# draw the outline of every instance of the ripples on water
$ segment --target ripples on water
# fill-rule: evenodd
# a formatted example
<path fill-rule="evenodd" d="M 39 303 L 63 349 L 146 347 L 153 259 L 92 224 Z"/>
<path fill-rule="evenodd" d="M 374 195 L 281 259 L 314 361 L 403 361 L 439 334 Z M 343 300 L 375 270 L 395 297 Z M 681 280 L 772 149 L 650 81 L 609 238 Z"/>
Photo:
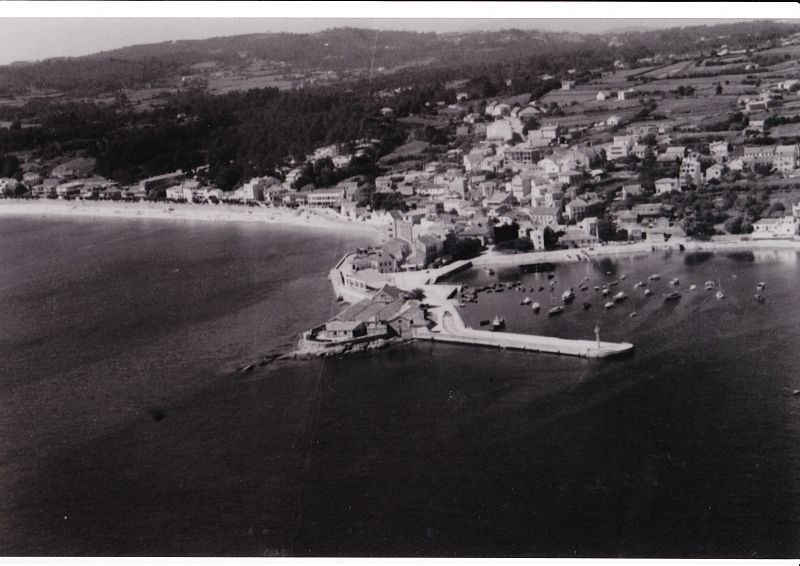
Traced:
<path fill-rule="evenodd" d="M 549 292 L 481 294 L 479 304 L 464 308 L 468 321 L 505 315 L 509 330 L 590 339 L 597 323 L 605 340 L 631 340 L 637 347 L 633 359 L 601 361 L 421 343 L 339 359 L 269 367 L 231 376 L 231 369 L 259 354 L 294 341 L 299 332 L 336 309 L 325 273 L 338 257 L 357 241 L 288 230 L 194 224 L 57 222 L 18 220 L 0 225 L 5 244 L 0 254 L 0 320 L 2 459 L 2 552 L 8 554 L 150 555 L 241 555 L 791 557 L 800 551 L 797 500 L 800 403 L 790 392 L 799 387 L 796 253 L 761 252 L 747 256 L 680 254 L 614 259 L 557 267 L 555 301 L 567 283 L 576 287 L 577 298 L 561 317 L 550 319 L 518 304 L 526 294 L 548 306 Z M 593 286 L 623 273 L 628 302 L 605 312 Z M 500 270 L 499 279 L 549 287 L 544 274 Z M 655 271 L 663 275 L 648 300 L 631 286 Z M 680 277 L 683 297 L 677 304 L 662 303 L 672 277 Z M 727 298 L 720 302 L 701 289 L 706 279 L 721 280 Z M 481 286 L 493 280 L 477 269 L 460 275 L 462 281 Z M 767 281 L 766 305 L 753 301 L 757 281 Z M 590 291 L 579 293 L 576 283 L 589 276 Z"/>

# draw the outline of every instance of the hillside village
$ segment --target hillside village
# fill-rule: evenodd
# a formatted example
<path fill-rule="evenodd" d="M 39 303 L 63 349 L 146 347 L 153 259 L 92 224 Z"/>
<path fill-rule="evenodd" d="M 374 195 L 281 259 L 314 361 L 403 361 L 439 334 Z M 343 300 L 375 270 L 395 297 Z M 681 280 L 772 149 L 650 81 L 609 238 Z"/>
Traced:
<path fill-rule="evenodd" d="M 19 174 L 0 180 L 3 194 L 28 198 L 158 200 L 207 204 L 320 209 L 343 221 L 375 226 L 385 246 L 359 259 L 359 264 L 383 272 L 418 269 L 472 256 L 488 246 L 505 253 L 545 249 L 590 247 L 617 241 L 665 241 L 682 238 L 702 239 L 725 234 L 756 238 L 788 238 L 797 234 L 800 211 L 800 79 L 800 35 L 796 34 L 755 50 L 721 48 L 703 60 L 665 56 L 634 61 L 617 61 L 608 69 L 569 69 L 560 76 L 541 76 L 555 86 L 541 96 L 486 97 L 476 92 L 468 78 L 447 83 L 447 100 L 429 100 L 424 113 L 400 115 L 392 106 L 393 96 L 403 90 L 379 92 L 376 118 L 403 132 L 407 142 L 386 155 L 376 156 L 379 140 L 363 139 L 320 147 L 302 163 L 289 158 L 276 175 L 252 178 L 225 192 L 206 179 L 207 167 L 168 173 L 125 186 L 95 174 L 95 160 L 87 156 L 45 160 L 33 152 L 17 152 L 4 158 L 19 161 Z M 327 171 L 329 180 L 343 177 L 355 161 L 375 159 L 380 175 L 354 175 L 330 184 L 319 171 Z"/>

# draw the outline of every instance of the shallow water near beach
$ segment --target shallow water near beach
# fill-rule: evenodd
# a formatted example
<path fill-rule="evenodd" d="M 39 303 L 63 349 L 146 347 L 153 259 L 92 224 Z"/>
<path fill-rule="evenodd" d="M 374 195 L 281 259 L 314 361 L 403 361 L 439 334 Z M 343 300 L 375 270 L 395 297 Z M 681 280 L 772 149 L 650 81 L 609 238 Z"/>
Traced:
<path fill-rule="evenodd" d="M 605 361 L 422 343 L 321 361 L 275 364 L 242 374 L 232 370 L 273 349 L 291 346 L 302 330 L 329 317 L 338 308 L 325 275 L 339 257 L 365 240 L 328 233 L 304 234 L 297 228 L 123 220 L 102 222 L 17 218 L 0 221 L 0 426 L 0 533 L 0 553 L 15 555 L 423 556 L 790 557 L 800 554 L 800 398 L 791 393 L 800 386 L 798 259 L 796 251 L 650 254 L 560 265 L 552 300 L 547 277 L 504 267 L 492 278 L 479 269 L 458 274 L 456 280 L 474 285 L 520 280 L 527 290 L 482 295 L 462 313 L 473 326 L 499 313 L 512 331 L 591 339 L 597 324 L 603 340 L 634 342 L 633 358 Z M 606 312 L 594 286 L 614 279 L 630 298 Z M 576 299 L 559 318 L 545 315 L 567 285 L 575 287 Z M 661 274 L 649 299 L 632 285 L 654 273 Z M 720 283 L 727 297 L 720 301 L 702 289 L 706 279 Z M 681 301 L 663 302 L 674 277 L 680 278 Z M 542 304 L 539 316 L 519 303 L 526 295 Z M 764 305 L 753 300 L 758 281 L 767 282 Z M 588 276 L 587 292 L 576 284 Z"/>

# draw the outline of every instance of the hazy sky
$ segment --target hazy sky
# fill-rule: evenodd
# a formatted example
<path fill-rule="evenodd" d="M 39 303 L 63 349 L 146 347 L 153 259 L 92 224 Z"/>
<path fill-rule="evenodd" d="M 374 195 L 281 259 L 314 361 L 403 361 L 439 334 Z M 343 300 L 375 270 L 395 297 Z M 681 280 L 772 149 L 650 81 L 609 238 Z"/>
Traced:
<path fill-rule="evenodd" d="M 349 26 L 382 29 L 447 32 L 456 31 L 491 30 L 513 27 L 527 29 L 533 28 L 551 31 L 569 30 L 587 33 L 632 28 L 657 28 L 718 23 L 725 21 L 740 21 L 746 18 L 722 20 L 709 18 L 695 19 L 562 19 L 550 18 L 456 19 L 444 18 L 430 19 L 320 18 L 131 18 L 62 18 L 12 18 L 0 17 L 0 64 L 62 56 L 77 56 L 130 45 L 180 39 L 199 39 L 217 36 L 276 31 L 311 32 L 333 27 Z"/>

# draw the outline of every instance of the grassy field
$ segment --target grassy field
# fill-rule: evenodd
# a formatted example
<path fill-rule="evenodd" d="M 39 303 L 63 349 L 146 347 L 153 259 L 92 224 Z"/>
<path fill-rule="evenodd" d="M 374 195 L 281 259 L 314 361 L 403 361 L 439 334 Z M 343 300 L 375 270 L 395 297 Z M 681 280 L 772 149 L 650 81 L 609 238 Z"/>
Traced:
<path fill-rule="evenodd" d="M 775 138 L 780 137 L 800 137 L 800 124 L 787 124 L 774 127 L 770 131 L 770 136 Z"/>
<path fill-rule="evenodd" d="M 668 98 L 657 101 L 658 105 L 657 112 L 669 115 L 682 114 L 689 114 L 707 117 L 725 116 L 735 110 L 738 96 L 728 95 L 697 96 L 676 98 Z"/>

